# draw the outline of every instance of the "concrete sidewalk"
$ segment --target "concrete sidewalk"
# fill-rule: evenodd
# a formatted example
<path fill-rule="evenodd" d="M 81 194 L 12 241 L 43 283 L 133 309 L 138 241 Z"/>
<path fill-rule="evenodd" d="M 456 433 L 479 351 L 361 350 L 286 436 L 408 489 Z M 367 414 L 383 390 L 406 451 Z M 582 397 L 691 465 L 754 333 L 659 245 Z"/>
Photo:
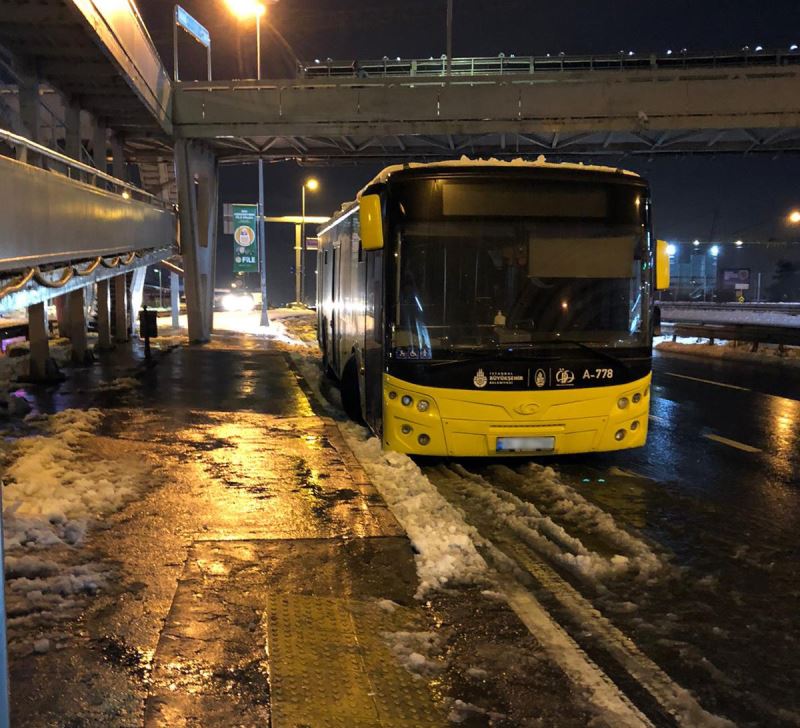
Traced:
<path fill-rule="evenodd" d="M 99 434 L 84 445 L 86 457 L 134 458 L 146 463 L 150 479 L 142 495 L 89 531 L 82 559 L 103 565 L 110 575 L 103 589 L 84 602 L 78 621 L 62 624 L 47 654 L 16 649 L 12 669 L 13 725 L 38 726 L 354 726 L 515 725 L 585 725 L 590 716 L 504 602 L 476 587 L 437 595 L 425 602 L 414 599 L 417 583 L 412 546 L 345 443 L 335 422 L 316 412 L 281 346 L 249 337 L 226 336 L 203 348 L 179 347 L 139 374 L 140 386 L 121 395 L 71 388 L 60 402 L 66 406 L 103 405 L 104 417 Z M 495 674 L 470 666 L 495 664 Z"/>

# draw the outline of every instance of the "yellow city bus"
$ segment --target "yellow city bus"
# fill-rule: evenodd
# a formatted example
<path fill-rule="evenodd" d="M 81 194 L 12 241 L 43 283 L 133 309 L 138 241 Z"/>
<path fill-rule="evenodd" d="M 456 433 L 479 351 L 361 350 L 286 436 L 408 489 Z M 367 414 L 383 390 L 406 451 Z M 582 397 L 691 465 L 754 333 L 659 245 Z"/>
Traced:
<path fill-rule="evenodd" d="M 642 446 L 647 438 L 652 356 L 653 289 L 668 286 L 669 264 L 665 243 L 652 240 L 648 184 L 636 174 L 611 168 L 568 164 L 459 160 L 388 167 L 360 192 L 357 200 L 345 205 L 319 233 L 317 296 L 318 336 L 325 366 L 340 382 L 343 405 L 351 418 L 366 422 L 387 449 L 417 455 L 468 456 L 543 455 L 617 450 Z"/>

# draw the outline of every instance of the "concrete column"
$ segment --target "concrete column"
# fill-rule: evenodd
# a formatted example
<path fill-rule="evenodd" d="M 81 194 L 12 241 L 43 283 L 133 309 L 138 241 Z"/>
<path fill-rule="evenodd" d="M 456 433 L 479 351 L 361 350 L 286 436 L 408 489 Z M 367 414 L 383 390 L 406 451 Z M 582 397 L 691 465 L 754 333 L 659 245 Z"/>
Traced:
<path fill-rule="evenodd" d="M 143 266 L 134 270 L 131 279 L 129 293 L 130 321 L 130 327 L 133 333 L 139 334 L 139 320 L 138 315 L 142 305 L 145 279 L 146 275 L 147 267 Z"/>
<path fill-rule="evenodd" d="M 82 143 L 81 132 L 81 109 L 79 104 L 73 100 L 65 103 L 65 154 L 81 162 L 81 147 Z"/>
<path fill-rule="evenodd" d="M 185 140 L 177 140 L 175 148 L 179 202 L 181 251 L 185 265 L 184 281 L 187 307 L 189 340 L 195 344 L 210 341 L 213 324 L 213 298 L 214 294 L 218 207 L 218 165 L 213 152 L 202 143 Z"/>
<path fill-rule="evenodd" d="M 112 171 L 113 176 L 124 181 L 128 181 L 127 168 L 126 161 L 124 155 L 123 141 L 121 136 L 115 133 L 111 137 Z"/>
<path fill-rule="evenodd" d="M 30 351 L 29 378 L 32 381 L 46 381 L 53 378 L 57 372 L 54 362 L 50 359 L 49 352 L 47 312 L 45 303 L 38 303 L 28 307 L 28 336 Z"/>
<path fill-rule="evenodd" d="M 59 337 L 69 338 L 70 334 L 70 312 L 67 295 L 62 295 L 52 299 L 55 306 Z"/>
<path fill-rule="evenodd" d="M 18 99 L 21 119 L 24 129 L 25 136 L 32 141 L 41 143 L 42 139 L 41 120 L 41 105 L 39 95 L 40 84 L 38 79 L 35 75 L 19 74 Z M 18 146 L 16 152 L 17 160 L 33 164 L 40 164 L 41 160 L 39 154 L 29 154 L 27 149 Z"/>
<path fill-rule="evenodd" d="M 170 299 L 171 307 L 172 325 L 174 328 L 178 328 L 180 324 L 179 320 L 180 312 L 180 278 L 178 273 L 171 272 L 170 277 Z"/>
<path fill-rule="evenodd" d="M 20 111 L 20 116 L 28 137 L 32 141 L 41 143 L 41 106 L 39 94 L 40 85 L 38 77 L 25 75 L 21 77 L 18 89 L 18 96 Z"/>
<path fill-rule="evenodd" d="M 112 349 L 110 317 L 109 298 L 109 279 L 105 279 L 97 282 L 96 303 L 97 301 L 97 318 L 98 334 L 97 349 L 102 351 Z"/>
<path fill-rule="evenodd" d="M 128 341 L 128 336 L 126 282 L 126 275 L 122 274 L 114 277 L 113 318 L 113 329 L 115 342 L 124 342 Z"/>
<path fill-rule="evenodd" d="M 80 288 L 67 293 L 68 300 L 70 323 L 70 339 L 72 347 L 72 361 L 77 364 L 84 364 L 91 360 L 88 351 L 84 292 L 83 288 Z"/>
<path fill-rule="evenodd" d="M 66 295 L 54 297 L 53 302 L 56 308 L 56 322 L 58 325 L 58 335 L 63 338 L 68 339 L 69 337 L 69 305 L 68 296 Z"/>
<path fill-rule="evenodd" d="M 96 168 L 103 172 L 107 172 L 107 153 L 108 149 L 107 136 L 107 130 L 105 121 L 99 118 L 94 118 L 92 153 L 93 163 Z"/>

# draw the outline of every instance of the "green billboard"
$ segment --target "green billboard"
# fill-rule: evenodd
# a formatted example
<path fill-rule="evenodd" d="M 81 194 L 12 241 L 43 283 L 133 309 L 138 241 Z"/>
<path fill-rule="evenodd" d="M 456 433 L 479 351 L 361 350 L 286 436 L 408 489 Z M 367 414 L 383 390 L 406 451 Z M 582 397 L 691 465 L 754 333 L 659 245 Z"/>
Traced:
<path fill-rule="evenodd" d="M 234 274 L 259 271 L 259 250 L 257 230 L 258 205 L 240 204 L 233 204 L 232 209 L 234 248 L 234 261 L 233 268 Z"/>

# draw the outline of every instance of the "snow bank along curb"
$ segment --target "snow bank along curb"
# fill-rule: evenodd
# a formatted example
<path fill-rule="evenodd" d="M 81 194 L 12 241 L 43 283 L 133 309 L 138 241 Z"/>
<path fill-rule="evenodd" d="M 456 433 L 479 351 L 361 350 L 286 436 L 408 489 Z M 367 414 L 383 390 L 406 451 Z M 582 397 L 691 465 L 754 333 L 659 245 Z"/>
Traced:
<path fill-rule="evenodd" d="M 389 507 L 408 535 L 417 553 L 415 557 L 420 581 L 416 597 L 423 598 L 431 589 L 458 584 L 482 584 L 487 582 L 487 565 L 476 549 L 474 540 L 479 537 L 476 530 L 465 523 L 460 513 L 449 504 L 410 458 L 402 454 L 382 450 L 381 442 L 364 428 L 350 422 L 339 422 L 339 428 L 346 442 Z"/>
<path fill-rule="evenodd" d="M 763 346 L 756 352 L 747 351 L 744 344 L 737 349 L 727 343 L 710 344 L 663 341 L 655 346 L 658 351 L 666 353 L 677 353 L 701 357 L 752 362 L 760 364 L 770 364 L 782 367 L 800 368 L 800 349 L 792 348 L 787 349 L 787 355 L 781 356 L 776 348 Z"/>

